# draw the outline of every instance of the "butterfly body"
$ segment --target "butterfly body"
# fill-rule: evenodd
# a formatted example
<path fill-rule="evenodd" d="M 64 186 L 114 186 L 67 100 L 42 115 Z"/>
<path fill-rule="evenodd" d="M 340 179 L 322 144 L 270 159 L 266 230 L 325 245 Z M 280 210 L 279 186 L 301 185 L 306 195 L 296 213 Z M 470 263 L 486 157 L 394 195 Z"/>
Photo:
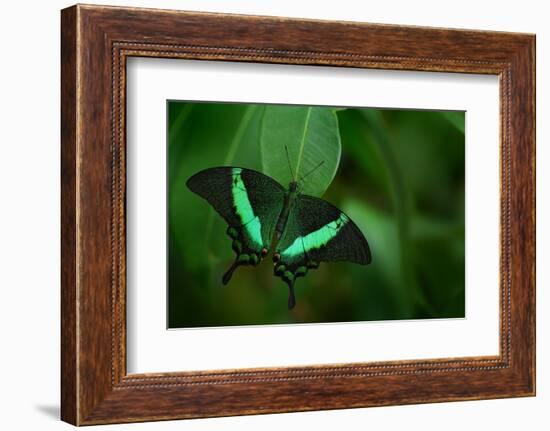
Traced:
<path fill-rule="evenodd" d="M 293 308 L 295 304 L 294 284 L 297 278 L 305 276 L 309 270 L 317 268 L 321 262 L 347 261 L 365 265 L 370 262 L 371 256 L 368 244 L 358 227 L 340 210 L 324 200 L 300 193 L 299 181 L 292 181 L 286 189 L 273 179 L 257 171 L 235 167 L 220 167 L 203 170 L 191 177 L 187 182 L 187 186 L 194 192 L 208 201 L 212 206 L 228 223 L 227 235 L 232 239 L 232 247 L 236 255 L 235 260 L 223 277 L 222 282 L 227 285 L 238 266 L 257 266 L 273 247 L 274 275 L 281 278 L 288 286 L 289 290 L 288 308 Z"/>
<path fill-rule="evenodd" d="M 289 184 L 288 190 L 285 194 L 283 206 L 276 225 L 276 239 L 278 240 L 281 236 L 286 226 L 290 212 L 290 211 L 298 196 L 299 195 L 297 182 L 294 181 Z"/>

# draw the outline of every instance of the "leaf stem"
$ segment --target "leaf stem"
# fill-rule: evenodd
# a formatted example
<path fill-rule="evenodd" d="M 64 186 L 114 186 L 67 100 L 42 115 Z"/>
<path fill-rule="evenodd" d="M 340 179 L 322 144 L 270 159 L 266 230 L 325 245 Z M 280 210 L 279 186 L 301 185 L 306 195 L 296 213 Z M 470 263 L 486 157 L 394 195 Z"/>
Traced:
<path fill-rule="evenodd" d="M 224 161 L 224 166 L 232 163 L 235 157 L 237 149 L 242 141 L 244 135 L 257 108 L 257 106 L 253 105 L 248 105 L 245 111 L 237 129 L 230 145 L 229 150 Z"/>

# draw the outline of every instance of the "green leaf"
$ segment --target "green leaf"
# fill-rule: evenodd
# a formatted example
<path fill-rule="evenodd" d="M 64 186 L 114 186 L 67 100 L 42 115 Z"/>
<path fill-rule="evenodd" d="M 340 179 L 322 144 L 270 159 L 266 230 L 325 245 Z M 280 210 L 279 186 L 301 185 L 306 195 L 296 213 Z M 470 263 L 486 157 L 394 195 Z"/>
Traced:
<path fill-rule="evenodd" d="M 296 181 L 307 175 L 301 185 L 302 193 L 314 196 L 322 196 L 333 180 L 339 164 L 341 153 L 341 144 L 337 117 L 334 110 L 330 108 L 311 107 L 277 106 L 273 105 L 265 108 L 262 124 L 260 146 L 261 147 L 263 172 L 286 186 L 292 181 Z M 288 161 L 285 146 L 288 150 Z"/>

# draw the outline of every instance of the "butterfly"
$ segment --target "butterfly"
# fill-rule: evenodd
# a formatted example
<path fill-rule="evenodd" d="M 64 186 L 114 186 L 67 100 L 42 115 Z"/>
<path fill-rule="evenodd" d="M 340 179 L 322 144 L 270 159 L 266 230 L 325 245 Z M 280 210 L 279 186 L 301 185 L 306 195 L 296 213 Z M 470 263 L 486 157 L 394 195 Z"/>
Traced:
<path fill-rule="evenodd" d="M 188 189 L 205 199 L 228 223 L 227 234 L 232 240 L 232 248 L 237 257 L 222 278 L 224 286 L 229 282 L 235 270 L 240 266 L 257 266 L 267 254 L 273 242 L 274 275 L 281 278 L 289 287 L 288 309 L 294 308 L 296 302 L 294 287 L 296 279 L 305 276 L 309 270 L 318 268 L 321 262 L 345 261 L 366 265 L 371 262 L 371 254 L 368 243 L 361 231 L 347 215 L 325 200 L 300 193 L 300 183 L 305 176 L 298 181 L 294 178 L 286 189 L 269 176 L 254 170 L 238 167 L 215 167 L 200 171 L 187 180 Z"/>

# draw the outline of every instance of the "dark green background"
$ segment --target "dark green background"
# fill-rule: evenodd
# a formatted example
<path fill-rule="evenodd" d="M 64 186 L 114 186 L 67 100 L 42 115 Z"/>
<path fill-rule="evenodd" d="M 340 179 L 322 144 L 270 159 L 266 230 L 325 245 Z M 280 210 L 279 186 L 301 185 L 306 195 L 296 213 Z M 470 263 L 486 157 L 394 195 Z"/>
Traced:
<path fill-rule="evenodd" d="M 373 261 L 368 267 L 345 263 L 325 263 L 297 281 L 295 310 L 287 310 L 288 287 L 273 275 L 270 255 L 257 267 L 240 267 L 227 287 L 221 285 L 221 276 L 233 260 L 230 239 L 225 235 L 226 223 L 203 200 L 188 190 L 184 183 L 191 175 L 205 168 L 227 165 L 246 167 L 262 171 L 259 143 L 263 105 L 168 102 L 168 324 L 169 328 L 261 324 L 383 320 L 464 317 L 465 294 L 464 221 L 464 174 L 465 173 L 464 112 L 363 109 L 336 109 L 342 146 L 342 157 L 336 177 L 323 197 L 349 215 L 364 233 L 372 249 Z"/>

